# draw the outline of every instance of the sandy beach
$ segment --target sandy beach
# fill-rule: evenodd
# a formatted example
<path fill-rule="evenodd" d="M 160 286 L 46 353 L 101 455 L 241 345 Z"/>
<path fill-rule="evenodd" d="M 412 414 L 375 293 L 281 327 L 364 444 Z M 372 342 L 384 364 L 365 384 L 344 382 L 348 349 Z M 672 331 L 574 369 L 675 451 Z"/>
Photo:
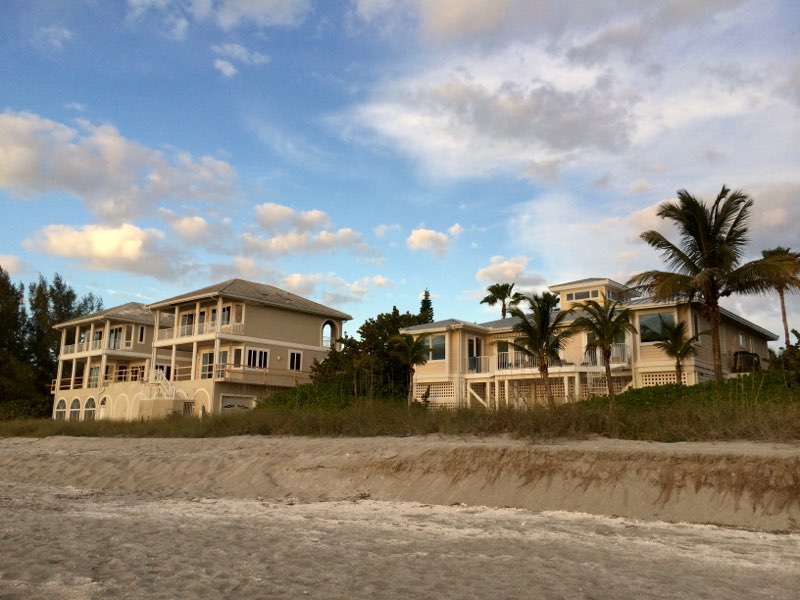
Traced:
<path fill-rule="evenodd" d="M 534 445 L 504 438 L 470 439 L 437 437 L 345 439 L 235 437 L 215 439 L 97 439 L 66 438 L 0 439 L 0 598 L 542 598 L 798 598 L 800 558 L 800 446 L 745 443 L 697 444 L 654 444 L 605 440 Z"/>

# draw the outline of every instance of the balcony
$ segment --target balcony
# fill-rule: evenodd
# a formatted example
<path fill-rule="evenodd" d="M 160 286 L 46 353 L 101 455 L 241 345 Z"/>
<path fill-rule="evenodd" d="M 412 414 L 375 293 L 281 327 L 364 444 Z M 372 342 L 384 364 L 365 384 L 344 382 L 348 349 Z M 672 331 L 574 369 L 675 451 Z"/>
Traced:
<path fill-rule="evenodd" d="M 73 344 L 64 345 L 61 349 L 61 356 L 64 356 L 86 352 L 107 350 L 114 351 L 131 351 L 133 345 L 131 341 L 125 342 L 120 339 L 111 339 L 106 346 L 103 340 L 98 340 L 84 341 Z"/>
<path fill-rule="evenodd" d="M 87 377 L 80 375 L 73 378 L 67 376 L 60 379 L 54 379 L 51 384 L 51 393 L 55 393 L 58 391 L 84 389 L 91 389 L 105 387 L 114 383 L 138 383 L 146 381 L 144 367 L 137 366 L 121 368 L 108 373 L 105 377 L 101 378 L 98 374 L 91 374 Z"/>
<path fill-rule="evenodd" d="M 212 379 L 216 381 L 265 385 L 270 374 L 270 370 L 267 368 L 246 367 L 241 365 L 237 366 L 230 363 L 211 364 L 199 365 L 197 375 L 193 375 L 191 366 L 186 366 L 176 367 L 172 381 L 177 382 L 186 381 L 190 381 L 194 379 Z"/>
<path fill-rule="evenodd" d="M 156 341 L 163 341 L 187 337 L 191 337 L 195 335 L 211 335 L 217 332 L 215 322 L 199 323 L 195 326 L 194 324 L 159 329 L 156 336 Z M 219 326 L 219 333 L 223 334 L 240 335 L 244 334 L 244 323 L 229 323 Z"/>
<path fill-rule="evenodd" d="M 500 372 L 527 371 L 539 371 L 539 357 L 524 354 L 520 352 L 500 352 L 495 355 L 474 357 L 468 357 L 464 366 L 464 371 L 468 374 L 494 374 Z M 548 359 L 547 364 L 548 370 L 555 370 L 584 371 L 605 366 L 601 350 L 590 348 L 582 356 L 579 363 L 569 361 L 562 359 Z M 621 343 L 612 345 L 610 364 L 612 368 L 622 368 L 629 367 L 631 363 L 631 355 L 630 346 Z"/>

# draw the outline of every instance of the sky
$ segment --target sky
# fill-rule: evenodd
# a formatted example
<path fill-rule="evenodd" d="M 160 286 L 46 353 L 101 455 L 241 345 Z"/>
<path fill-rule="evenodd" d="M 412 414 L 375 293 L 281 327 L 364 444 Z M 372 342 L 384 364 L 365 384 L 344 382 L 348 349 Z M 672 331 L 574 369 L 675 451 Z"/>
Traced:
<path fill-rule="evenodd" d="M 499 317 L 499 309 L 479 304 L 489 284 L 507 281 L 528 292 L 583 277 L 609 277 L 624 283 L 632 273 L 663 267 L 658 254 L 638 238 L 645 229 L 673 233 L 655 211 L 681 189 L 712 202 L 724 183 L 754 198 L 747 260 L 776 245 L 800 248 L 800 2 L 764 0 L 600 0 L 593 2 L 534 0 L 2 0 L 0 23 L 0 264 L 17 282 L 60 273 L 79 294 L 97 293 L 108 307 L 132 301 L 148 303 L 237 276 L 281 287 L 353 315 L 346 329 L 352 336 L 364 320 L 393 308 L 418 312 L 422 291 L 429 289 L 436 317 L 485 322 Z M 777 295 L 728 298 L 724 305 L 776 333 L 782 332 Z M 790 326 L 800 327 L 800 296 L 789 296 Z"/>

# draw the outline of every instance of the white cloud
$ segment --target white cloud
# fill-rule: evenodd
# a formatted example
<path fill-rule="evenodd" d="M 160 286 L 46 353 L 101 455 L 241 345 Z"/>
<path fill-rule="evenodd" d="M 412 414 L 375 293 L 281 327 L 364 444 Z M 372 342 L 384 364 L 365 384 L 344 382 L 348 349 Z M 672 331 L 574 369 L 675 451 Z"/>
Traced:
<path fill-rule="evenodd" d="M 519 256 L 507 258 L 501 255 L 497 255 L 490 258 L 490 264 L 478 270 L 475 276 L 476 280 L 489 284 L 496 283 L 513 283 L 520 287 L 541 287 L 546 283 L 545 279 L 540 275 L 526 271 L 529 260 L 527 256 Z"/>
<path fill-rule="evenodd" d="M 236 75 L 237 71 L 236 67 L 233 64 L 226 60 L 217 58 L 213 62 L 213 66 L 223 74 L 226 78 L 231 78 Z"/>
<path fill-rule="evenodd" d="M 18 275 L 24 268 L 24 264 L 21 258 L 15 255 L 5 254 L 0 254 L 0 265 L 5 271 L 11 275 Z"/>
<path fill-rule="evenodd" d="M 316 209 L 299 212 L 290 207 L 274 203 L 266 203 L 255 206 L 257 220 L 264 230 L 269 232 L 278 230 L 285 226 L 289 226 L 304 231 L 310 231 L 322 227 L 330 227 L 330 220 L 326 212 Z"/>
<path fill-rule="evenodd" d="M 311 11 L 311 0 L 128 0 L 129 17 L 133 19 L 141 19 L 150 12 L 161 17 L 170 34 L 177 39 L 182 39 L 188 26 L 187 16 L 198 23 L 211 22 L 226 31 L 239 27 L 252 26 L 265 28 L 274 27 L 297 27 L 303 23 Z"/>
<path fill-rule="evenodd" d="M 68 192 L 80 198 L 91 212 L 107 222 L 120 223 L 132 220 L 134 216 L 147 214 L 159 204 L 177 200 L 200 201 L 228 201 L 234 194 L 236 174 L 230 164 L 209 156 L 193 157 L 187 153 L 179 153 L 171 157 L 123 137 L 113 125 L 96 125 L 80 120 L 78 129 L 29 113 L 2 112 L 0 116 L 0 186 L 19 197 L 31 197 L 53 193 Z"/>
<path fill-rule="evenodd" d="M 333 305 L 346 304 L 360 301 L 366 297 L 372 289 L 385 288 L 390 286 L 391 282 L 385 277 L 381 275 L 368 276 L 349 282 L 332 273 L 316 273 L 308 274 L 294 273 L 285 276 L 281 281 L 281 285 L 288 290 L 303 296 L 313 296 L 320 297 L 324 303 Z"/>
<path fill-rule="evenodd" d="M 374 228 L 373 232 L 376 237 L 381 238 L 385 237 L 388 233 L 401 230 L 400 224 L 381 224 Z"/>
<path fill-rule="evenodd" d="M 428 251 L 435 255 L 440 257 L 444 255 L 450 245 L 450 240 L 446 234 L 429 229 L 421 228 L 413 230 L 406 240 L 408 248 L 415 251 Z"/>
<path fill-rule="evenodd" d="M 194 241 L 200 240 L 204 236 L 208 234 L 209 228 L 208 222 L 200 216 L 189 216 L 177 219 L 172 225 L 173 229 L 185 240 Z"/>
<path fill-rule="evenodd" d="M 447 233 L 452 237 L 457 237 L 463 232 L 463 228 L 460 224 L 456 223 L 455 224 L 448 228 Z"/>
<path fill-rule="evenodd" d="M 48 225 L 24 242 L 25 246 L 36 251 L 79 261 L 84 269 L 103 271 L 121 271 L 145 274 L 160 278 L 174 277 L 178 266 L 173 262 L 177 255 L 174 249 L 167 249 L 162 242 L 165 236 L 161 231 L 153 229 L 143 229 L 131 224 L 124 224 L 114 227 L 95 225 L 86 225 L 80 228 L 75 228 L 65 225 Z"/>
<path fill-rule="evenodd" d="M 260 52 L 248 50 L 240 44 L 230 43 L 211 46 L 212 51 L 216 54 L 227 59 L 235 60 L 238 62 L 250 65 L 259 65 L 269 63 L 269 58 Z"/>
<path fill-rule="evenodd" d="M 74 36 L 72 31 L 63 27 L 57 26 L 52 26 L 39 29 L 34 37 L 33 42 L 37 47 L 61 51 L 67 43 L 71 42 Z"/>
<path fill-rule="evenodd" d="M 359 233 L 349 228 L 342 228 L 334 231 L 323 230 L 316 233 L 306 231 L 294 230 L 274 234 L 266 238 L 259 237 L 248 233 L 243 234 L 242 238 L 245 248 L 249 251 L 259 252 L 269 256 L 280 256 L 290 254 L 303 254 L 339 250 L 344 250 L 353 254 L 369 256 L 373 254 L 372 250 L 362 239 Z"/>

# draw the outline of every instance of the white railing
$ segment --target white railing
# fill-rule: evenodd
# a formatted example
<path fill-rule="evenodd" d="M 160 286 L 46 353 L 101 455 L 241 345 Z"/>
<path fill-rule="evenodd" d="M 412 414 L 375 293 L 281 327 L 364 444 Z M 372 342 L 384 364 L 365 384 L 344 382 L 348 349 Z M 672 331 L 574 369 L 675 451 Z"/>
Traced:
<path fill-rule="evenodd" d="M 160 341 L 174 338 L 174 329 L 172 326 L 167 328 L 162 328 L 157 331 L 156 339 Z"/>
<path fill-rule="evenodd" d="M 539 360 L 537 356 L 526 355 L 521 352 L 500 352 L 495 355 L 474 357 L 469 357 L 465 360 L 464 372 L 468 374 L 495 373 L 499 371 L 532 370 L 539 370 Z M 547 363 L 548 369 L 558 369 L 579 370 L 596 367 L 604 367 L 602 350 L 591 348 L 584 353 L 579 362 L 575 362 L 564 359 L 548 359 Z M 631 361 L 631 351 L 628 345 L 620 343 L 612 345 L 610 365 L 616 367 L 630 365 Z"/>
<path fill-rule="evenodd" d="M 244 323 L 228 323 L 230 324 L 225 324 L 220 327 L 220 332 L 222 333 L 235 334 L 240 335 L 244 333 Z"/>
<path fill-rule="evenodd" d="M 150 374 L 150 379 L 144 390 L 145 394 L 148 399 L 164 398 L 171 399 L 175 399 L 175 388 L 167 379 L 163 370 L 159 369 L 153 369 Z"/>

